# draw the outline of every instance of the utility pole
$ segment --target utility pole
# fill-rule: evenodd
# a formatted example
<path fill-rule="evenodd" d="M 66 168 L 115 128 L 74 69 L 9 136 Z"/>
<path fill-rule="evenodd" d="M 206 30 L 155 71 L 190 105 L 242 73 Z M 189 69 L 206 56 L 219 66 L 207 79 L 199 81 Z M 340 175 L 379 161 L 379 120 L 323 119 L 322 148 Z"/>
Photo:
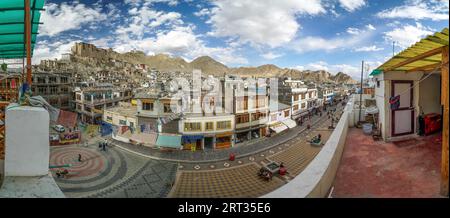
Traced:
<path fill-rule="evenodd" d="M 362 62 L 361 71 L 360 88 L 360 97 L 359 110 L 358 125 L 361 121 L 361 117 L 362 103 L 363 86 L 363 80 L 364 64 L 364 59 Z"/>
<path fill-rule="evenodd" d="M 393 41 L 392 52 L 392 56 L 395 56 L 395 41 Z"/>

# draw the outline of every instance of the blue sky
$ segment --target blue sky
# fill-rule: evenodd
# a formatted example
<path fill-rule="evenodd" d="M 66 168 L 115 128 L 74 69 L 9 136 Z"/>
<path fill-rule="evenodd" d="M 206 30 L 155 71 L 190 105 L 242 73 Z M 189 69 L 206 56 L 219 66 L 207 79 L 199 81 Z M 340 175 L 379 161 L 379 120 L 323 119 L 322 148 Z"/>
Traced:
<path fill-rule="evenodd" d="M 199 56 L 208 55 L 231 67 L 246 66 L 256 66 L 264 64 L 274 64 L 278 66 L 303 70 L 327 70 L 334 74 L 341 70 L 357 79 L 362 59 L 373 69 L 392 56 L 392 42 L 395 41 L 397 52 L 419 40 L 425 36 L 448 26 L 449 6 L 448 0 L 397 0 L 250 0 L 114 0 L 86 0 L 70 1 L 46 0 L 46 9 L 40 21 L 45 22 L 40 28 L 34 60 L 36 64 L 42 59 L 59 58 L 61 54 L 68 52 L 74 42 L 79 41 L 93 43 L 101 47 L 109 47 L 119 52 L 140 50 L 149 55 L 163 53 L 181 57 L 189 61 Z"/>

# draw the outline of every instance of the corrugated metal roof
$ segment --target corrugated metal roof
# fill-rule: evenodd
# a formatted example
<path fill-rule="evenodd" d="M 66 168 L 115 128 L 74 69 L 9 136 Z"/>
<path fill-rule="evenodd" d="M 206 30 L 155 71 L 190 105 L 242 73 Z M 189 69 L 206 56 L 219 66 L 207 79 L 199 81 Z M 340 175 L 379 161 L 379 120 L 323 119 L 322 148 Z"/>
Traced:
<path fill-rule="evenodd" d="M 449 45 L 449 28 L 444 28 L 441 32 L 437 32 L 422 39 L 418 42 L 406 49 L 401 52 L 390 59 L 373 71 L 370 75 L 375 75 L 379 74 L 383 72 L 392 71 L 418 71 L 422 70 L 424 71 L 433 69 L 441 63 L 442 57 L 442 51 L 438 51 L 443 47 Z M 419 57 L 423 56 L 423 58 Z"/>

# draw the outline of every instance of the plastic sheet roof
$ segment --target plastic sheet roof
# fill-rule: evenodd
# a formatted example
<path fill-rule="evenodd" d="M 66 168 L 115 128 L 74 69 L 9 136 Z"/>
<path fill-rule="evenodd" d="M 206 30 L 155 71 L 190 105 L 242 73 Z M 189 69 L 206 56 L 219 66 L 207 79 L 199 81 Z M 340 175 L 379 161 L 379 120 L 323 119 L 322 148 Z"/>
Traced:
<path fill-rule="evenodd" d="M 25 38 L 25 7 L 24 0 L 0 0 L 0 59 L 13 59 L 26 57 Z M 41 13 L 42 12 L 45 0 L 30 0 L 31 19 L 32 25 L 31 29 L 32 35 L 32 51 L 33 51 L 36 40 Z"/>
<path fill-rule="evenodd" d="M 383 72 L 392 71 L 428 71 L 432 70 L 438 66 L 441 62 L 442 58 L 442 52 L 441 48 L 449 45 L 449 28 L 444 28 L 441 32 L 437 32 L 422 39 L 418 42 L 396 55 L 383 64 L 373 71 L 370 75 L 375 75 L 379 74 Z"/>

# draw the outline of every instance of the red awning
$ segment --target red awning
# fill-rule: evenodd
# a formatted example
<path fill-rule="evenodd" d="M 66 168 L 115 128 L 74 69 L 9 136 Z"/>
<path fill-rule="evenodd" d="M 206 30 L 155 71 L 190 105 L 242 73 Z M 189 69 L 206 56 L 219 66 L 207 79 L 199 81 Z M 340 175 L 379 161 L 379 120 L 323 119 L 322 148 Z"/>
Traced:
<path fill-rule="evenodd" d="M 73 128 L 76 126 L 77 122 L 77 114 L 69 111 L 60 110 L 59 116 L 58 117 L 57 124 L 59 124 L 65 127 L 72 128 Z"/>

